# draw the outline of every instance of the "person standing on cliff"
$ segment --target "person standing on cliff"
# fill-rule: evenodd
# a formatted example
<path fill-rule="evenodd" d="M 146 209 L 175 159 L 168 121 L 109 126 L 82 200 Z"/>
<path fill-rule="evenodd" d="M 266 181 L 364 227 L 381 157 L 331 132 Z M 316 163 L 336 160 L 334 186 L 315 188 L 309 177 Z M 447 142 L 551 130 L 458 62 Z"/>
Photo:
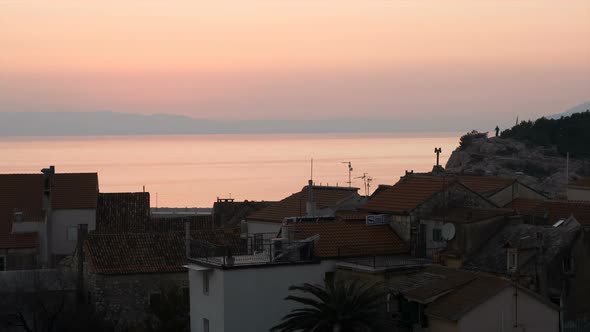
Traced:
<path fill-rule="evenodd" d="M 499 130 L 500 130 L 498 126 L 496 126 L 495 131 L 495 135 L 497 138 L 499 134 Z"/>

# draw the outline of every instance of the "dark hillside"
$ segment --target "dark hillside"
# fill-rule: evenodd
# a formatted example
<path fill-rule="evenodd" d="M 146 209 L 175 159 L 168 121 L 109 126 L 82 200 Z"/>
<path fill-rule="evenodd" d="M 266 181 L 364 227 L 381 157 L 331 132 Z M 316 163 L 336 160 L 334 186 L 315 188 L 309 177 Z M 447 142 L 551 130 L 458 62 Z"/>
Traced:
<path fill-rule="evenodd" d="M 524 121 L 513 127 L 502 132 L 501 138 L 511 138 L 520 141 L 546 147 L 556 146 L 558 152 L 564 156 L 568 151 L 572 157 L 590 157 L 590 111 L 586 110 L 585 112 L 572 114 L 571 116 L 562 117 L 558 119 L 548 119 L 543 117 L 534 121 Z"/>

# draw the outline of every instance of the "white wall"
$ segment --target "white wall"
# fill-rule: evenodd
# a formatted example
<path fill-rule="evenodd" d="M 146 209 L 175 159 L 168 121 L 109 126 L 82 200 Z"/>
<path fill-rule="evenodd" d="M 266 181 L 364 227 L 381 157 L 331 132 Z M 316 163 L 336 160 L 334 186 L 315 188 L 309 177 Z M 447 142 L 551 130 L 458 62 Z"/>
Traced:
<path fill-rule="evenodd" d="M 253 221 L 247 221 L 248 229 L 248 233 L 250 234 L 269 233 L 273 233 L 277 234 L 278 232 L 281 228 L 282 224 L 280 223 L 271 222 Z"/>
<path fill-rule="evenodd" d="M 447 241 L 434 241 L 433 236 L 433 231 L 436 227 L 436 229 L 441 229 L 442 233 L 442 228 L 444 223 L 442 221 L 432 220 L 421 220 L 420 223 L 426 225 L 426 249 L 443 249 L 447 247 Z"/>
<path fill-rule="evenodd" d="M 547 198 L 532 189 L 527 187 L 516 182 L 511 186 L 506 187 L 488 198 L 496 204 L 501 207 L 505 206 L 517 198 L 536 199 L 543 200 Z"/>
<path fill-rule="evenodd" d="M 518 319 L 516 319 L 514 287 L 509 287 L 504 290 L 484 303 L 475 308 L 460 319 L 458 323 L 459 331 L 474 331 L 485 332 L 510 331 L 558 332 L 559 327 L 559 315 L 557 310 L 551 308 L 533 296 L 528 294 L 521 290 L 518 291 L 517 301 L 518 305 Z M 513 328 L 515 322 L 518 322 L 518 328 Z"/>
<path fill-rule="evenodd" d="M 52 216 L 51 239 L 51 243 L 53 254 L 66 255 L 73 253 L 77 243 L 75 240 L 67 240 L 66 235 L 68 225 L 69 226 L 77 226 L 79 224 L 88 224 L 88 231 L 95 230 L 96 210 L 94 209 L 60 209 L 58 210 L 53 210 Z"/>
<path fill-rule="evenodd" d="M 281 318 L 299 305 L 283 299 L 289 295 L 288 288 L 292 285 L 299 285 L 305 282 L 323 284 L 326 271 L 335 271 L 335 261 L 323 261 L 317 264 L 289 264 L 227 269 L 214 269 L 210 277 L 210 291 L 209 296 L 202 295 L 202 285 L 201 272 L 191 270 L 189 273 L 191 301 L 191 332 L 203 332 L 203 318 L 210 319 L 210 332 L 255 332 L 266 331 L 281 322 Z"/>
<path fill-rule="evenodd" d="M 191 332 L 203 332 L 203 319 L 208 318 L 211 332 L 218 331 L 224 331 L 224 270 L 220 269 L 209 269 L 207 272 L 209 276 L 209 292 L 207 296 L 203 292 L 203 271 L 198 271 L 193 268 L 189 268 L 190 306 L 190 310 Z"/>
<path fill-rule="evenodd" d="M 586 189 L 572 188 L 568 188 L 567 191 L 567 199 L 570 200 L 577 200 L 590 201 L 590 190 Z"/>

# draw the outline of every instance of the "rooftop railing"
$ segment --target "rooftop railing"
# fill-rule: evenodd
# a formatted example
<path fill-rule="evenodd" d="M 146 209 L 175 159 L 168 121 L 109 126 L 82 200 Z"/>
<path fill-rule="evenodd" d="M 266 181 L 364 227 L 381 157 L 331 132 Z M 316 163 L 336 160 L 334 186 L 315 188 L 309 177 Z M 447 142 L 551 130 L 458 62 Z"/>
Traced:
<path fill-rule="evenodd" d="M 280 264 L 310 262 L 316 260 L 314 253 L 314 241 L 295 241 L 284 239 L 269 238 L 265 236 L 256 235 L 245 238 L 237 245 L 220 245 L 198 240 L 191 240 L 189 250 L 189 259 L 198 263 L 203 263 L 215 266 L 224 267 L 255 265 Z"/>

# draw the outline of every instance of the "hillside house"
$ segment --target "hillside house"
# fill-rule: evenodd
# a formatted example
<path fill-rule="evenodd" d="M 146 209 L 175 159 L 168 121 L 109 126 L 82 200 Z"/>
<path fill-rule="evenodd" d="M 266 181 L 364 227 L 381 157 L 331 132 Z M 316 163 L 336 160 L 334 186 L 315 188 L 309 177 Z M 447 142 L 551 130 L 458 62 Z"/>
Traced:
<path fill-rule="evenodd" d="M 244 229 L 244 233 L 254 234 L 265 233 L 278 233 L 285 218 L 290 218 L 333 219 L 335 215 L 338 211 L 354 211 L 356 207 L 364 203 L 364 198 L 358 194 L 358 188 L 323 186 L 312 185 L 311 182 L 300 191 L 280 201 L 252 213 L 247 216 L 246 220 L 247 229 Z"/>
<path fill-rule="evenodd" d="M 530 291 L 514 284 L 507 279 L 480 272 L 473 272 L 438 266 L 433 266 L 410 273 L 394 274 L 387 278 L 386 285 L 392 294 L 387 308 L 397 319 L 400 325 L 411 331 L 431 331 L 435 332 L 448 331 L 487 331 L 491 332 L 502 331 L 522 331 L 555 332 L 559 331 L 559 307 Z"/>
<path fill-rule="evenodd" d="M 485 197 L 498 206 L 505 206 L 516 199 L 520 198 L 525 199 L 534 199 L 543 200 L 549 198 L 540 192 L 528 186 L 517 179 L 513 178 L 496 176 L 480 176 L 456 175 L 458 181 L 459 181 L 467 187 Z"/>
<path fill-rule="evenodd" d="M 359 207 L 359 210 L 364 211 L 371 215 L 381 215 L 389 221 L 391 226 L 403 240 L 409 243 L 413 253 L 420 257 L 431 257 L 442 249 L 440 245 L 433 245 L 429 238 L 435 237 L 434 233 L 439 233 L 441 230 L 437 224 L 429 220 L 434 211 L 458 207 L 498 208 L 495 204 L 480 194 L 470 189 L 454 178 L 439 177 L 408 174 L 392 186 L 380 186 L 369 199 L 367 203 Z"/>
<path fill-rule="evenodd" d="M 90 229 L 95 229 L 95 221 L 98 190 L 98 178 L 96 173 L 55 173 L 54 166 L 43 170 L 45 174 L 0 174 L 0 230 L 0 270 L 11 270 L 34 269 L 41 267 L 52 267 L 62 258 L 73 253 L 76 246 L 78 224 L 85 224 Z"/>
<path fill-rule="evenodd" d="M 473 252 L 479 249 L 492 237 L 509 222 L 510 218 L 514 215 L 514 211 L 510 209 L 493 208 L 453 207 L 446 208 L 434 209 L 430 215 L 425 217 L 421 220 L 421 224 L 426 226 L 426 247 L 430 250 L 434 249 L 438 251 L 440 261 L 448 266 L 460 267 L 462 260 Z"/>
<path fill-rule="evenodd" d="M 575 238 L 571 244 L 571 260 L 567 266 L 572 268 L 565 288 L 570 290 L 567 295 L 567 301 L 564 305 L 566 309 L 565 320 L 579 320 L 583 319 L 590 320 L 590 303 L 588 299 L 590 296 L 590 284 L 586 281 L 590 280 L 590 202 L 578 201 L 570 201 L 548 200 L 543 201 L 519 199 L 514 202 L 514 209 L 524 218 L 526 223 L 546 227 L 561 226 L 573 218 L 580 226 L 579 235 Z"/>

